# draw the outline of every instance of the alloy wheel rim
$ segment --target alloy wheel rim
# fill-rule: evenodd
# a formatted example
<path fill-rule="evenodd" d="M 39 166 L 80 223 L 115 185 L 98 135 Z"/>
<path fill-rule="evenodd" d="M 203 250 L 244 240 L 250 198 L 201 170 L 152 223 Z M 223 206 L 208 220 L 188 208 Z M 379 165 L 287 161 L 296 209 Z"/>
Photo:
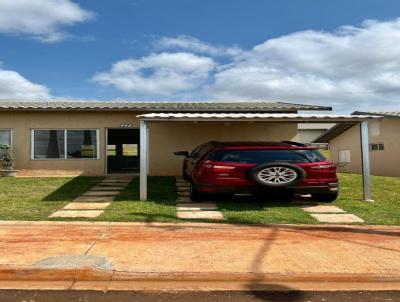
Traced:
<path fill-rule="evenodd" d="M 259 172 L 257 176 L 263 182 L 269 184 L 282 184 L 289 183 L 293 181 L 297 178 L 297 172 L 290 168 L 277 166 L 275 167 L 270 167 L 263 169 Z"/>

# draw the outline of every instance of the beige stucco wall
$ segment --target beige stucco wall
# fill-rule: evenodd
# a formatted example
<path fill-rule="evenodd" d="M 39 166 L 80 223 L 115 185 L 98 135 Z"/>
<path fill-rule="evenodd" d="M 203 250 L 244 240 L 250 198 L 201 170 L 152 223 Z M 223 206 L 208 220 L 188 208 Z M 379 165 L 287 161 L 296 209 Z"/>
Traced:
<path fill-rule="evenodd" d="M 105 136 L 106 128 L 119 128 L 122 123 L 130 123 L 133 128 L 139 128 L 139 123 L 136 117 L 141 112 L 53 112 L 26 112 L 4 111 L 0 113 L 0 128 L 11 128 L 13 132 L 13 153 L 15 160 L 15 168 L 21 170 L 18 175 L 105 175 Z M 297 134 L 297 125 L 288 123 L 248 123 L 240 124 L 160 123 L 152 123 L 149 127 L 150 157 L 150 175 L 180 175 L 182 158 L 172 155 L 175 150 L 191 150 L 198 145 L 209 140 L 282 140 L 294 139 Z M 99 159 L 83 159 L 31 160 L 31 129 L 64 129 L 99 129 Z"/>
<path fill-rule="evenodd" d="M 231 123 L 225 124 L 177 123 L 167 122 L 169 123 L 154 123 L 150 124 L 150 173 L 158 175 L 177 175 L 181 174 L 182 166 L 182 157 L 172 155 L 174 151 L 184 150 L 190 151 L 200 144 L 211 140 L 230 141 L 238 141 L 242 140 L 249 141 L 268 141 L 291 140 L 295 138 L 297 134 L 297 125 L 288 123 Z"/>
<path fill-rule="evenodd" d="M 385 150 L 381 151 L 370 151 L 371 172 L 373 175 L 392 176 L 400 176 L 400 161 L 399 157 L 400 151 L 400 119 L 393 119 L 385 118 L 379 122 L 380 135 L 371 135 L 371 130 L 369 137 L 370 143 L 384 143 Z M 345 165 L 344 170 L 345 172 L 361 173 L 362 167 L 361 163 L 360 144 L 360 133 L 359 126 L 354 126 L 330 142 L 331 159 L 335 162 L 339 162 L 339 150 L 351 150 L 351 163 Z"/>

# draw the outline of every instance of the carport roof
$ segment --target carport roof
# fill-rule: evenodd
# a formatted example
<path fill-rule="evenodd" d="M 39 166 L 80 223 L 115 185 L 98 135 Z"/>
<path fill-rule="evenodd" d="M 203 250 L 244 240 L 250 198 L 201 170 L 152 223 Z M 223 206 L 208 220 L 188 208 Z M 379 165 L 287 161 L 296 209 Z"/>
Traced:
<path fill-rule="evenodd" d="M 148 121 L 270 121 L 293 122 L 315 122 L 319 123 L 323 122 L 334 123 L 345 123 L 351 122 L 355 123 L 370 119 L 379 119 L 382 117 L 371 115 L 345 115 L 323 114 L 298 114 L 290 113 L 292 114 L 278 113 L 151 113 L 136 116 L 141 120 Z"/>

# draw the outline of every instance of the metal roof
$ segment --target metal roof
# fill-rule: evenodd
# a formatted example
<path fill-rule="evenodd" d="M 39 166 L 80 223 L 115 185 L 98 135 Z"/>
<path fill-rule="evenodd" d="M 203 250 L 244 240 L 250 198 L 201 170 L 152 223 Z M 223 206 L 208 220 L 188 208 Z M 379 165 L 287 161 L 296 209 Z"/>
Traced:
<path fill-rule="evenodd" d="M 294 112 L 308 110 L 325 110 L 329 111 L 333 109 L 328 106 L 307 105 L 281 102 L 255 101 L 221 102 L 159 102 L 108 101 L 42 101 L 28 102 L 20 101 L 0 101 L 0 110 L 66 110 L 85 110 L 89 111 L 102 110 L 120 110 L 160 112 Z"/>
<path fill-rule="evenodd" d="M 388 111 L 384 111 L 366 112 L 356 111 L 351 114 L 356 115 L 366 115 L 364 114 L 370 115 L 374 115 L 386 117 L 395 118 L 400 118 L 400 111 L 394 111 L 390 112 Z"/>
<path fill-rule="evenodd" d="M 356 125 L 356 123 L 339 123 L 334 126 L 312 141 L 312 143 L 329 143 L 332 139 L 346 131 L 352 127 Z"/>
<path fill-rule="evenodd" d="M 347 123 L 343 124 L 338 124 L 328 130 L 320 136 L 313 140 L 313 143 L 327 143 L 336 137 L 340 135 L 355 125 L 354 123 L 345 124 Z M 365 112 L 356 111 L 352 113 L 353 116 L 370 115 L 378 116 L 381 118 L 394 118 L 399 119 L 400 117 L 400 112 L 385 112 L 383 111 Z"/>
<path fill-rule="evenodd" d="M 298 129 L 301 130 L 327 130 L 334 126 L 336 124 L 320 123 L 311 123 L 313 124 L 307 123 L 299 123 L 298 125 Z"/>
<path fill-rule="evenodd" d="M 366 115 L 345 115 L 323 114 L 317 114 L 269 113 L 151 113 L 147 114 L 139 115 L 137 117 L 142 120 L 157 121 L 278 121 L 303 122 L 352 122 L 359 122 L 363 120 L 375 118 L 379 119 L 382 117 Z"/>

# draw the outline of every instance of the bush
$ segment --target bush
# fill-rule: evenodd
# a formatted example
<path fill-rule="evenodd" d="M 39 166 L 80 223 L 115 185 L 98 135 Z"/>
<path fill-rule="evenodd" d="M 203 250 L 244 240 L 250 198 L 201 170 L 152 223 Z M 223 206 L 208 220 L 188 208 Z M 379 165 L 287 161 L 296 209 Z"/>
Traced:
<path fill-rule="evenodd" d="M 0 143 L 0 159 L 2 162 L 2 167 L 6 170 L 12 170 L 14 162 L 11 150 L 11 147 L 7 145 L 1 145 Z"/>

